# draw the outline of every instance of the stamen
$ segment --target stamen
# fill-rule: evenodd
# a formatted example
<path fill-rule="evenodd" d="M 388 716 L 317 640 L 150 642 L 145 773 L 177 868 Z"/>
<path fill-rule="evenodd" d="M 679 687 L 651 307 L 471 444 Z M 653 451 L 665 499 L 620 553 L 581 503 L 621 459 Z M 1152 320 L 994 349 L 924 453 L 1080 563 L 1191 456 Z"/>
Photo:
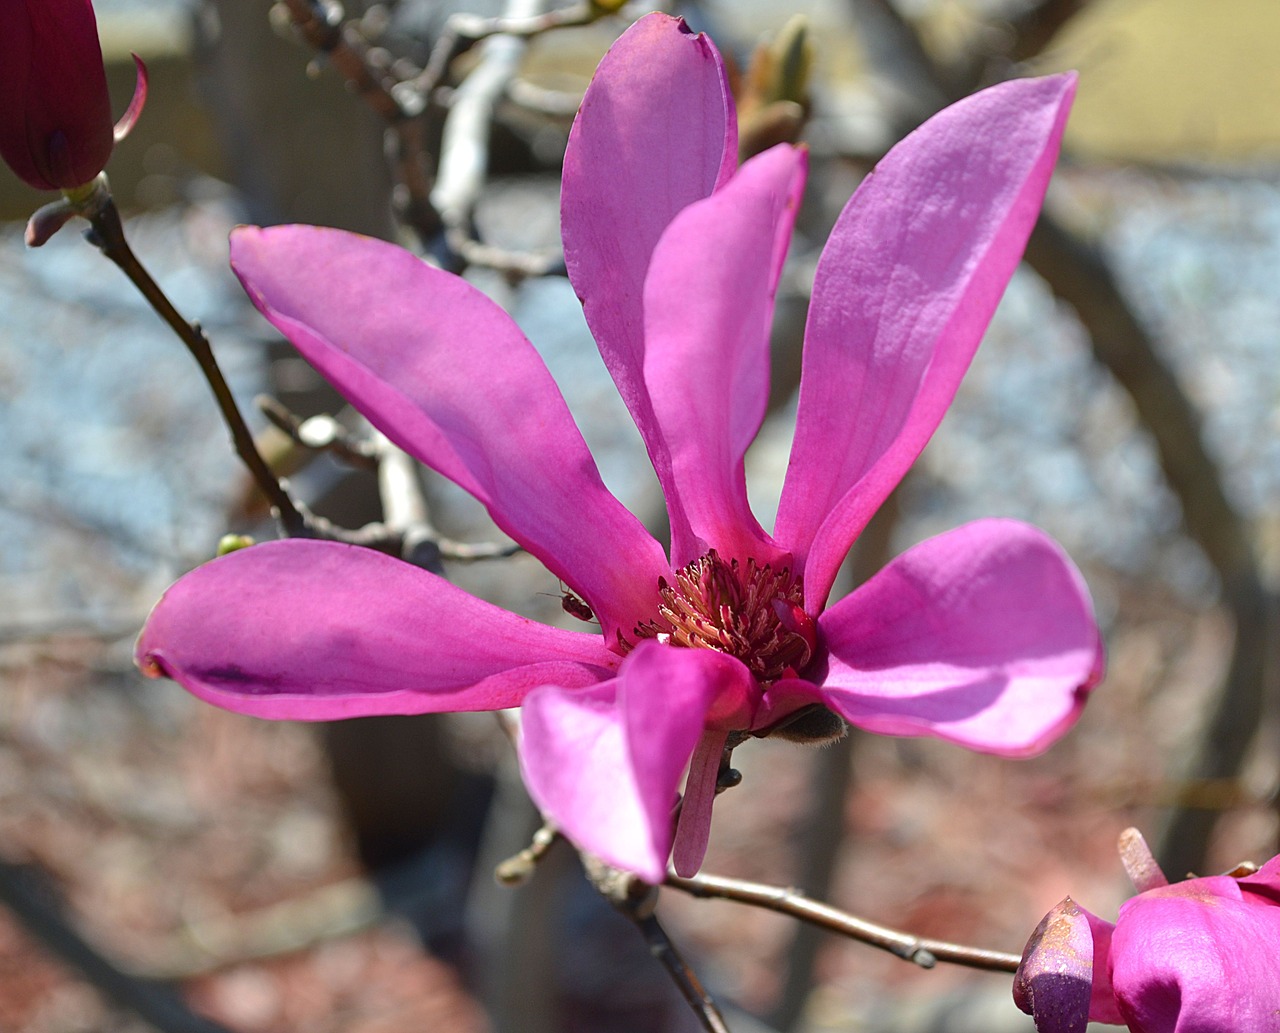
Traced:
<path fill-rule="evenodd" d="M 803 608 L 803 581 L 784 568 L 776 573 L 768 563 L 762 566 L 749 558 L 744 567 L 736 559 L 726 562 L 713 550 L 676 573 L 674 586 L 664 578 L 659 579 L 660 606 L 657 618 L 637 625 L 633 632 L 637 639 L 654 638 L 682 647 L 715 649 L 743 661 L 758 681 L 767 684 L 804 669 L 816 647 L 816 627 Z M 619 644 L 627 651 L 633 644 L 620 639 Z"/>

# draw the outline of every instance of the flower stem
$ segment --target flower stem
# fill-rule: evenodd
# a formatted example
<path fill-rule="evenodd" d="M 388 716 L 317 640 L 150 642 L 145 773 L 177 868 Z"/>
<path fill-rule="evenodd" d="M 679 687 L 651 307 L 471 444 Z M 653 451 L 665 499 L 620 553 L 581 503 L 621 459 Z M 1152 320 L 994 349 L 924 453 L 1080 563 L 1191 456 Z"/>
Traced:
<path fill-rule="evenodd" d="M 811 899 L 794 890 L 740 880 L 703 874 L 684 879 L 669 873 L 664 884 L 699 898 L 717 898 L 735 901 L 787 914 L 880 948 L 928 969 L 940 961 L 993 971 L 1016 972 L 1021 961 L 1017 955 L 920 937 L 862 919 Z"/>
<path fill-rule="evenodd" d="M 198 364 L 213 393 L 231 436 L 235 450 L 270 503 L 286 534 L 291 537 L 311 537 L 305 520 L 261 455 L 243 418 L 213 354 L 209 341 L 198 324 L 188 322 L 179 313 L 130 248 L 115 201 L 108 195 L 94 209 L 89 216 L 92 227 L 88 239 L 121 269 L 157 313 L 184 343 Z"/>

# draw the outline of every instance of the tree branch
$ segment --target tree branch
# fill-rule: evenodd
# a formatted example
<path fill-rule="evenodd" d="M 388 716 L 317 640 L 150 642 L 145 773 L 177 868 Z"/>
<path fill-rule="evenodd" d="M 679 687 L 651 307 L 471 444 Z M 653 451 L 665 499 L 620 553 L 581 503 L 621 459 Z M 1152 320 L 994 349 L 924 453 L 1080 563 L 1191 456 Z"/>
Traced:
<path fill-rule="evenodd" d="M 657 919 L 655 911 L 659 887 L 649 885 L 630 873 L 612 867 L 589 854 L 579 851 L 586 878 L 602 896 L 633 923 L 644 938 L 651 954 L 665 969 L 707 1033 L 729 1033 L 725 1020 L 716 1005 Z"/>
<path fill-rule="evenodd" d="M 133 252 L 127 241 L 121 219 L 113 198 L 104 185 L 101 199 L 92 212 L 87 214 L 92 228 L 87 238 L 108 258 L 122 270 L 155 311 L 184 343 L 198 364 L 213 393 L 238 455 L 273 508 L 286 535 L 305 538 L 310 534 L 303 516 L 261 456 L 214 356 L 208 339 L 198 325 L 185 321 Z"/>
<path fill-rule="evenodd" d="M 688 879 L 670 873 L 663 884 L 702 899 L 725 899 L 782 913 L 882 949 L 925 968 L 932 968 L 939 961 L 985 970 L 1015 972 L 1020 962 L 1017 955 L 920 937 L 869 921 L 811 899 L 796 890 L 701 873 Z"/>

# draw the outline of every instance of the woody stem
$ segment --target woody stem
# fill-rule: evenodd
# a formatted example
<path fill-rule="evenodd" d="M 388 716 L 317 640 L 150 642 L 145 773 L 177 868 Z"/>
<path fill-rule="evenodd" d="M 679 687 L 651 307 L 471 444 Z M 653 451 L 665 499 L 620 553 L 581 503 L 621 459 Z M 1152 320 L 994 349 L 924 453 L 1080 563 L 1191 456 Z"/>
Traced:
<path fill-rule="evenodd" d="M 95 209 L 90 217 L 92 228 L 88 238 L 122 270 L 156 312 L 184 343 L 198 364 L 213 393 L 238 455 L 273 508 L 286 534 L 292 537 L 309 537 L 310 533 L 305 520 L 263 458 L 256 445 L 214 356 L 208 339 L 197 324 L 185 321 L 133 252 L 127 241 L 121 219 L 113 198 L 108 195 Z"/>

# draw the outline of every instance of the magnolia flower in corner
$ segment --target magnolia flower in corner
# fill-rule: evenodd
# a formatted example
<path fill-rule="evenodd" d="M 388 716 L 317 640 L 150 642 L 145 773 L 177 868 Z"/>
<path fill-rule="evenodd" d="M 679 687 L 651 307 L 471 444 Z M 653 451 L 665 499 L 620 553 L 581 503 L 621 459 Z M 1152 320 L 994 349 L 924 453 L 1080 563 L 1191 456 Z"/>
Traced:
<path fill-rule="evenodd" d="M 36 189 L 73 191 L 88 186 L 104 169 L 116 143 L 129 133 L 141 112 L 146 97 L 146 69 L 137 57 L 138 79 L 133 100 L 119 122 L 114 125 L 93 8 L 90 0 L 5 0 L 0 5 L 0 156 L 24 182 Z"/>
<path fill-rule="evenodd" d="M 1280 1029 L 1280 875 L 1280 857 L 1274 857 L 1258 871 L 1246 865 L 1232 873 L 1168 884 L 1137 829 L 1128 829 L 1121 837 L 1121 857 L 1139 895 L 1122 904 L 1115 924 L 1082 910 L 1069 896 L 1046 916 L 1029 941 L 1014 983 L 1014 998 L 1020 1009 L 1033 1015 L 1038 1033 L 1078 1033 L 1090 1021 L 1126 1025 L 1136 1033 L 1274 1033 Z"/>
<path fill-rule="evenodd" d="M 942 418 L 1023 249 L 1051 174 L 1075 83 L 1072 75 L 1004 83 L 943 111 L 888 154 L 843 211 L 817 268 L 807 331 L 796 437 L 773 534 L 766 533 L 747 507 L 743 457 L 766 412 L 772 304 L 806 174 L 806 152 L 782 144 L 737 167 L 735 116 L 721 60 L 710 41 L 661 13 L 634 24 L 604 57 L 574 125 L 564 162 L 562 221 L 567 268 L 605 362 L 641 432 L 665 495 L 673 534 L 669 554 L 608 491 L 542 360 L 507 315 L 472 286 L 386 243 L 307 225 L 235 231 L 231 263 L 258 309 L 390 439 L 476 496 L 504 531 L 571 588 L 599 622 L 599 635 L 544 626 L 481 601 L 433 575 L 371 551 L 323 541 L 284 540 L 233 553 L 187 574 L 157 604 L 138 642 L 138 664 L 227 709 L 269 718 L 307 719 L 522 707 L 521 765 L 533 798 L 582 849 L 658 883 L 673 852 L 677 871 L 696 871 L 705 850 L 718 769 L 726 744 L 774 731 L 819 705 L 875 733 L 935 737 L 1013 758 L 1043 750 L 1073 723 L 1102 670 L 1101 642 L 1081 575 L 1041 531 L 1011 520 L 977 521 L 914 547 L 845 599 L 826 605 L 837 569 L 857 535 L 912 463 Z M 684 769 L 689 769 L 677 825 L 673 810 Z"/>

